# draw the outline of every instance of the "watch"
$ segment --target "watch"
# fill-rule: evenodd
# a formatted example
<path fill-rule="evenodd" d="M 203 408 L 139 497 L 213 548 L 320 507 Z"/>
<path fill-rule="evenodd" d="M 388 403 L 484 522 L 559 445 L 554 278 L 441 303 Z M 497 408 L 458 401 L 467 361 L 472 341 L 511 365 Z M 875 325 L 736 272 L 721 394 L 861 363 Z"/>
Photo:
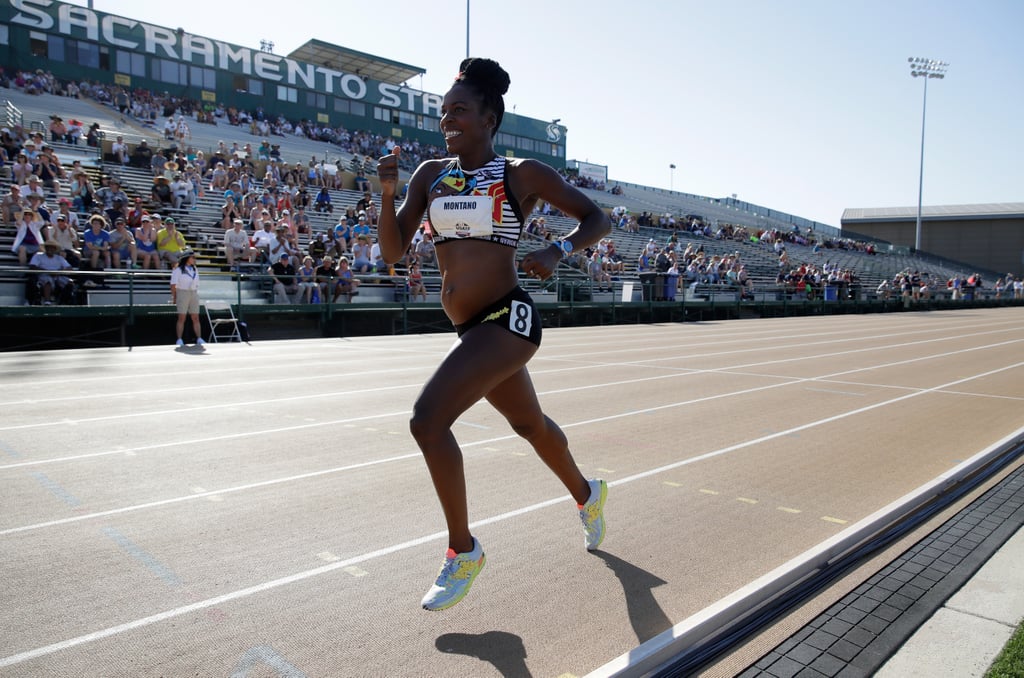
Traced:
<path fill-rule="evenodd" d="M 561 258 L 565 259 L 564 258 L 572 253 L 573 249 L 572 243 L 567 240 L 563 239 L 558 239 L 553 244 L 561 251 Z"/>

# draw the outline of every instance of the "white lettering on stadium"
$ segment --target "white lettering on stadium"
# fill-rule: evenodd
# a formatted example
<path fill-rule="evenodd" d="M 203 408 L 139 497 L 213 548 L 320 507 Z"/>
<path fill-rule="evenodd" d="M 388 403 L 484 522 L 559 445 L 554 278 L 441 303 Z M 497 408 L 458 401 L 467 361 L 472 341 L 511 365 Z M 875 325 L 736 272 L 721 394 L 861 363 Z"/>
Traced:
<path fill-rule="evenodd" d="M 10 23 L 143 53 L 159 58 L 181 59 L 186 63 L 247 75 L 255 75 L 265 80 L 356 100 L 367 100 L 371 89 L 362 77 L 313 64 L 229 44 L 133 20 L 97 12 L 88 8 L 50 0 L 0 0 L 13 7 Z M 393 84 L 377 82 L 372 103 L 429 115 L 439 115 L 441 96 Z"/>

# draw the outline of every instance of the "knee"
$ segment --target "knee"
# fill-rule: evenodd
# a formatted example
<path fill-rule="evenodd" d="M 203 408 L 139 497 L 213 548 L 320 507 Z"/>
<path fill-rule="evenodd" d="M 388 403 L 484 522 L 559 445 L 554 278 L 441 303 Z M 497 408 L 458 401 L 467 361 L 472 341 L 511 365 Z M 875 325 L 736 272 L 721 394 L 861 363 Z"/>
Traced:
<path fill-rule="evenodd" d="M 444 439 L 450 435 L 451 422 L 430 409 L 417 403 L 410 418 L 409 423 L 410 432 L 420 447 L 425 452 L 436 447 Z"/>

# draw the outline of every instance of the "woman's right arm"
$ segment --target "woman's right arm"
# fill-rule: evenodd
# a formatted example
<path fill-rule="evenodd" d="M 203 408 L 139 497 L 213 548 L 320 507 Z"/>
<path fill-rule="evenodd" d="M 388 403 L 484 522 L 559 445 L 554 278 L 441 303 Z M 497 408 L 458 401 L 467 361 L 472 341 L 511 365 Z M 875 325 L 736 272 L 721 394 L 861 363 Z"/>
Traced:
<path fill-rule="evenodd" d="M 399 170 L 398 164 L 400 151 L 396 145 L 394 153 L 380 158 L 377 170 L 381 188 L 381 207 L 378 214 L 378 240 L 384 261 L 388 264 L 395 264 L 404 256 L 420 223 L 427 206 L 427 181 L 435 161 L 426 161 L 419 166 L 410 180 L 406 197 L 400 208 L 395 208 Z"/>

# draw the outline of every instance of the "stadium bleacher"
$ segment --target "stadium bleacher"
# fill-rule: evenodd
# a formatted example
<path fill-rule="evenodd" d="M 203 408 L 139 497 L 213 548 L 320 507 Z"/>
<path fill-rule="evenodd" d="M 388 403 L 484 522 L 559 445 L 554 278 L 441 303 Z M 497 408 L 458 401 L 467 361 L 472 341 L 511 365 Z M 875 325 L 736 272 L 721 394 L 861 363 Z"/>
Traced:
<path fill-rule="evenodd" d="M 613 277 L 616 290 L 627 282 L 640 283 L 637 261 L 650 239 L 663 246 L 674 232 L 681 250 L 691 243 L 702 248 L 707 257 L 737 255 L 745 265 L 753 287 L 775 295 L 787 292 L 776 287 L 779 270 L 778 256 L 769 245 L 748 236 L 771 228 L 788 235 L 794 228 L 792 217 L 770 210 L 747 209 L 727 201 L 618 182 L 617 193 L 586 188 L 582 190 L 610 213 L 618 207 L 633 215 L 650 214 L 656 225 L 661 215 L 673 215 L 675 227 L 645 226 L 633 232 L 615 227 L 610 235 L 625 265 L 625 271 Z M 8 101 L 6 126 L 17 124 L 30 131 L 45 131 L 51 114 L 98 124 L 104 138 L 102 149 L 51 143 L 65 167 L 77 159 L 92 175 L 98 187 L 100 174 L 118 176 L 130 198 L 141 196 L 151 211 L 167 212 L 166 208 L 148 205 L 153 178 L 151 170 L 123 167 L 100 156 L 119 135 L 133 147 L 143 140 L 156 150 L 176 145 L 163 137 L 160 118 L 155 125 L 122 116 L 115 108 L 93 100 L 28 94 L 12 88 L 4 93 Z M 221 247 L 224 232 L 221 223 L 222 195 L 208 189 L 193 208 L 171 211 L 205 275 L 204 295 L 253 305 L 270 303 L 270 295 L 260 267 L 231 272 Z M 825 247 L 786 242 L 790 267 L 831 265 L 856 272 L 863 290 L 873 291 L 882 280 L 891 280 L 902 271 L 922 270 L 943 283 L 954 276 L 971 274 L 960 266 L 895 254 L 871 254 L 826 234 L 813 234 Z M 307 164 L 312 159 L 338 165 L 345 188 L 330 190 L 334 215 L 307 210 L 312 233 L 299 235 L 299 249 L 306 252 L 310 236 L 329 231 L 348 207 L 355 206 L 363 194 L 354 188 L 355 175 L 347 169 L 354 155 L 336 146 L 297 135 L 274 138 L 285 162 Z M 126 272 L 104 276 L 104 287 L 88 292 L 89 305 L 166 302 L 166 282 L 161 274 Z M 257 147 L 262 140 L 246 127 L 191 122 L 189 145 L 210 155 L 221 144 Z M 24 277 L 10 248 L 14 237 L 13 226 L 0 228 L 0 306 L 24 304 Z M 373 276 L 366 279 L 357 303 L 395 300 L 395 287 L 405 284 L 399 277 Z M 575 226 L 574 220 L 555 214 L 545 214 L 546 225 L 553 237 L 566 234 Z M 439 281 L 437 267 L 426 266 L 423 271 L 430 304 L 439 301 Z M 559 278 L 584 286 L 590 278 L 584 271 L 565 265 L 559 267 Z M 735 297 L 736 291 L 727 286 L 698 283 L 689 292 Z M 693 215 L 709 226 L 710 235 L 692 232 L 684 226 Z M 716 238 L 715 231 L 731 227 L 746 229 L 741 239 Z M 523 278 L 523 285 L 534 292 L 554 297 L 551 287 Z M 520 256 L 538 244 L 526 237 L 520 241 Z M 613 297 L 591 288 L 588 296 L 595 300 Z M 1 179 L 0 190 L 7 192 L 10 179 Z M 641 285 L 635 284 L 634 299 L 641 299 Z"/>

